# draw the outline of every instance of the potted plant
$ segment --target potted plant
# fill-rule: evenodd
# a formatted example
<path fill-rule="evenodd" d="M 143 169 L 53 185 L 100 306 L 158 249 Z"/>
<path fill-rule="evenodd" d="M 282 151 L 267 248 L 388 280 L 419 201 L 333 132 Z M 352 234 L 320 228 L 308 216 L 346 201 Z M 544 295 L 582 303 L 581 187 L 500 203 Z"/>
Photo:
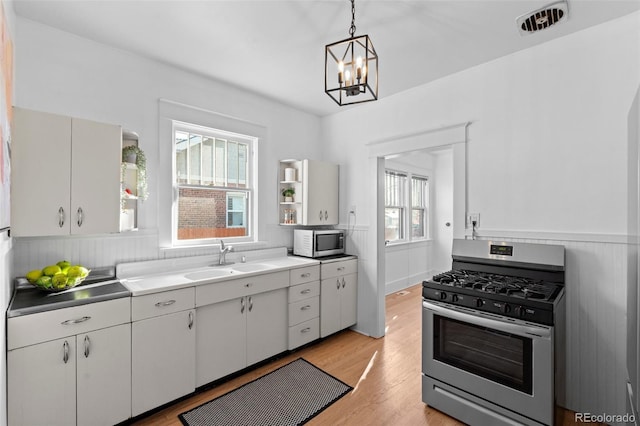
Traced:
<path fill-rule="evenodd" d="M 282 190 L 282 194 L 285 202 L 293 202 L 293 197 L 295 194 L 295 189 L 291 187 L 287 187 L 289 188 L 285 188 Z"/>
<path fill-rule="evenodd" d="M 122 159 L 126 162 L 131 162 L 135 164 L 137 168 L 137 189 L 138 197 L 143 200 L 147 200 L 148 195 L 146 173 L 146 157 L 143 150 L 135 145 L 124 146 L 122 150 Z M 125 166 L 123 163 L 123 174 Z"/>

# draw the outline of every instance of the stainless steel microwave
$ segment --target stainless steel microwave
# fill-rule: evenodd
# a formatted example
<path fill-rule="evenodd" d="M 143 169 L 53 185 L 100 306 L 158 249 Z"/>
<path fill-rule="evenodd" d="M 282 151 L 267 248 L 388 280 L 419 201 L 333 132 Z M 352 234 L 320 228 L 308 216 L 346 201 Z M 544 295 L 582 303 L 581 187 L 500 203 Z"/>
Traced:
<path fill-rule="evenodd" d="M 294 255 L 316 258 L 320 257 L 345 253 L 345 232 L 342 230 L 318 230 L 294 229 Z"/>

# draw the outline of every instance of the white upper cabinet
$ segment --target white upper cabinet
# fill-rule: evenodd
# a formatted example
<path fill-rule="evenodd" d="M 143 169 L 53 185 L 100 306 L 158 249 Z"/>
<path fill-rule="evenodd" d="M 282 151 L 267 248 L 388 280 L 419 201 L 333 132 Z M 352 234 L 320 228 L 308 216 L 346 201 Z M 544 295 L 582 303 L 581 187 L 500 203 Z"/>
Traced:
<path fill-rule="evenodd" d="M 306 159 L 304 160 L 284 160 L 280 162 L 279 173 L 279 224 L 284 225 L 338 225 L 339 171 L 339 165 L 331 163 Z M 294 195 L 287 197 L 283 192 L 287 189 L 293 189 Z"/>
<path fill-rule="evenodd" d="M 14 108 L 14 123 L 12 149 L 12 183 L 11 188 L 12 236 L 39 236 L 120 232 L 120 172 L 122 137 L 122 130 L 120 126 L 46 113 Z"/>
<path fill-rule="evenodd" d="M 339 165 L 325 162 L 310 160 L 303 160 L 302 164 L 303 170 L 303 225 L 334 225 L 338 224 L 339 172 Z"/>

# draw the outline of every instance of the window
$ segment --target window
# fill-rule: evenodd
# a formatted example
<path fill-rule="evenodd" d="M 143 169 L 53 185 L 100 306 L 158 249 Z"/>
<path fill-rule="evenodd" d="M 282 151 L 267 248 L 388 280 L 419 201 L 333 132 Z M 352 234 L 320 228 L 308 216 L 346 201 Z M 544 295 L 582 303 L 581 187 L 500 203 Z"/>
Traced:
<path fill-rule="evenodd" d="M 405 172 L 385 170 L 385 241 L 390 242 L 396 242 L 423 239 L 427 237 L 428 199 L 429 201 L 428 178 Z"/>
<path fill-rule="evenodd" d="M 407 175 L 403 173 L 387 170 L 385 173 L 385 241 L 396 241 L 404 239 L 404 223 L 406 199 L 405 192 Z"/>
<path fill-rule="evenodd" d="M 250 177 L 250 158 L 254 139 L 248 136 L 234 134 L 214 129 L 174 122 L 173 130 L 174 138 L 174 185 L 178 200 L 174 203 L 173 234 L 174 243 L 186 242 L 190 244 L 209 242 L 213 239 L 228 238 L 246 239 L 251 236 L 249 209 L 252 199 L 252 189 Z"/>

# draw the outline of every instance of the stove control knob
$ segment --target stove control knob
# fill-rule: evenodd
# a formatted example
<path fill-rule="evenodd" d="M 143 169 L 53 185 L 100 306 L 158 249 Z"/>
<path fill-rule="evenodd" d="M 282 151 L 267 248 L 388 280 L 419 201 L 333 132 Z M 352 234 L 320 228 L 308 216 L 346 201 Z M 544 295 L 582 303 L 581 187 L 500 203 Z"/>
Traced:
<path fill-rule="evenodd" d="M 515 312 L 517 315 L 517 316 L 521 317 L 521 318 L 525 316 L 526 312 L 526 308 L 522 306 L 518 306 L 517 308 L 516 306 Z"/>
<path fill-rule="evenodd" d="M 482 307 L 484 303 L 482 299 L 480 298 L 476 298 L 474 301 L 475 306 L 478 307 Z"/>
<path fill-rule="evenodd" d="M 457 294 L 453 294 L 451 297 L 451 301 L 455 303 L 456 302 L 458 302 L 459 298 Z"/>
<path fill-rule="evenodd" d="M 445 300 L 447 298 L 447 294 L 446 293 L 441 291 L 440 294 L 440 299 Z"/>
<path fill-rule="evenodd" d="M 511 306 L 509 304 L 505 303 L 504 303 L 501 308 L 501 312 L 506 314 L 507 313 L 511 312 Z"/>

